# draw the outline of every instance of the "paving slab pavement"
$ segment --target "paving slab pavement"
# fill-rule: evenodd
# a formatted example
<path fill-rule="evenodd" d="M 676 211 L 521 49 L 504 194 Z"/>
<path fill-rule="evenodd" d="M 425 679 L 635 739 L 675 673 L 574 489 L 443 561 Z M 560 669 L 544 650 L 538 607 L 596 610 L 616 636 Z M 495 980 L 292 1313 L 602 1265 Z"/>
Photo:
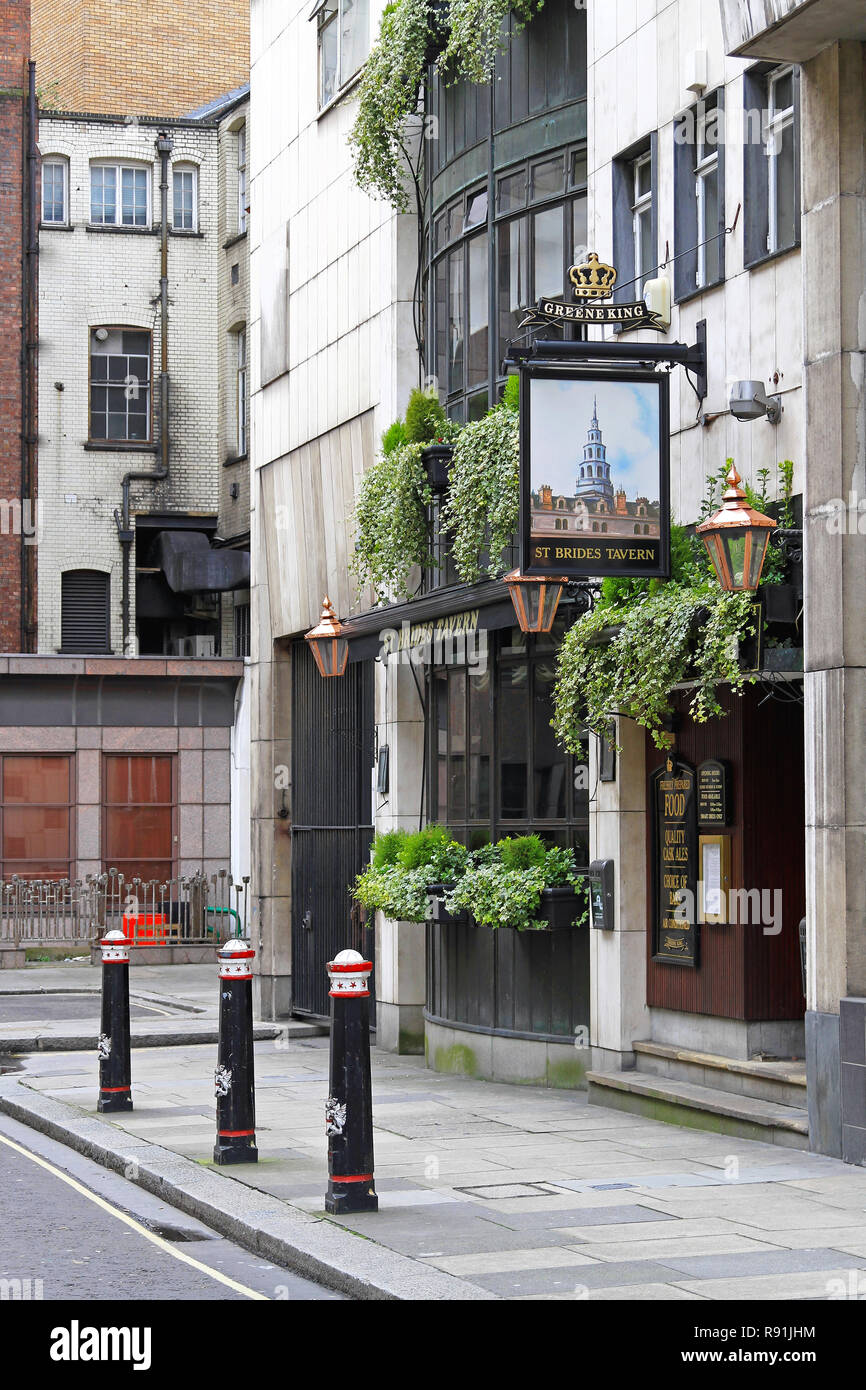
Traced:
<path fill-rule="evenodd" d="M 279 1025 L 255 1046 L 258 1164 L 219 1169 L 213 1167 L 215 1047 L 189 1033 L 164 1046 L 134 1045 L 133 1112 L 96 1118 L 96 1059 L 73 1051 L 37 1051 L 15 1058 L 14 1071 L 0 1079 L 0 1107 L 119 1170 L 136 1172 L 143 1186 L 237 1240 L 358 1298 L 414 1299 L 613 1300 L 829 1299 L 866 1297 L 866 1171 L 822 1156 L 660 1123 L 586 1102 L 586 1094 L 484 1082 L 430 1072 L 421 1059 L 373 1052 L 374 1135 L 380 1212 L 334 1219 L 322 1211 L 328 1171 L 323 1108 L 328 1091 L 328 1038 Z M 132 995 L 174 1009 L 159 1026 L 215 1029 L 217 997 L 214 966 L 137 967 L 131 974 Z M 37 990 L 43 995 L 99 988 L 100 969 L 83 964 L 0 973 L 0 994 Z"/>

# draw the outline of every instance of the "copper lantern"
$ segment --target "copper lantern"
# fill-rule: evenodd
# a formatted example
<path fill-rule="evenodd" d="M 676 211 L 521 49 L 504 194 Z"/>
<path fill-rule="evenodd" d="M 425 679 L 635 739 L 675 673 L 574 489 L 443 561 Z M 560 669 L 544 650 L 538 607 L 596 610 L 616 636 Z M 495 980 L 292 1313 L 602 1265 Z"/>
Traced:
<path fill-rule="evenodd" d="M 324 599 L 319 624 L 305 634 L 305 640 L 308 644 L 320 673 L 324 677 L 342 676 L 345 672 L 348 659 L 348 639 L 343 633 L 343 627 L 336 615 L 330 599 L 326 595 Z"/>
<path fill-rule="evenodd" d="M 551 630 L 566 580 L 562 578 L 527 577 L 517 569 L 508 574 L 505 579 L 521 631 L 525 633 L 545 633 Z"/>
<path fill-rule="evenodd" d="M 707 549 L 722 590 L 730 592 L 744 592 L 756 589 L 759 583 L 771 532 L 777 525 L 776 521 L 749 506 L 740 484 L 741 480 L 733 463 L 730 459 L 730 468 L 721 508 L 706 521 L 695 528 Z"/>

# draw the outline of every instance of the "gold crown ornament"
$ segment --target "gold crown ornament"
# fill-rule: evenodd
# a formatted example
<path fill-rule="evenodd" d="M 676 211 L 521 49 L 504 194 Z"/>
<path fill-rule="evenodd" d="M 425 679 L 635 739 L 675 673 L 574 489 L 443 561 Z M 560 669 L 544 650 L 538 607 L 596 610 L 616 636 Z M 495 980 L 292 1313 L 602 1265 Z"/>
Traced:
<path fill-rule="evenodd" d="M 586 299 L 597 298 L 601 299 L 608 298 L 612 291 L 618 274 L 614 267 L 601 262 L 596 252 L 590 252 L 586 261 L 569 269 L 569 278 L 574 288 L 575 298 Z"/>

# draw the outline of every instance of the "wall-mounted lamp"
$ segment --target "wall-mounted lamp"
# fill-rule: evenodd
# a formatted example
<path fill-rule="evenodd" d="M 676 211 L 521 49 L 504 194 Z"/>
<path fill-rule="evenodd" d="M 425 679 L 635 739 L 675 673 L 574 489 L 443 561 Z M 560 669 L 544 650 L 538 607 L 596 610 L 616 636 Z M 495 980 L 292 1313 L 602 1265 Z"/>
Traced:
<path fill-rule="evenodd" d="M 563 578 L 532 577 L 523 575 L 518 568 L 506 575 L 505 579 L 521 631 L 525 633 L 536 633 L 549 632 L 552 627 L 563 590 L 567 580 Z"/>
<path fill-rule="evenodd" d="M 747 422 L 766 416 L 770 423 L 775 425 L 779 423 L 783 410 L 781 395 L 767 397 L 762 382 L 755 380 L 743 380 L 732 383 L 729 401 L 730 412 L 738 421 Z"/>
<path fill-rule="evenodd" d="M 348 658 L 348 638 L 343 635 L 343 627 L 336 615 L 329 597 L 325 596 L 319 623 L 305 635 L 305 640 L 308 644 L 320 673 L 324 677 L 342 676 L 345 672 Z"/>
<path fill-rule="evenodd" d="M 740 486 L 741 480 L 732 460 L 727 460 L 730 466 L 722 507 L 705 522 L 695 527 L 707 550 L 722 589 L 728 592 L 743 592 L 757 589 L 771 532 L 776 529 L 776 521 L 750 507 Z"/>

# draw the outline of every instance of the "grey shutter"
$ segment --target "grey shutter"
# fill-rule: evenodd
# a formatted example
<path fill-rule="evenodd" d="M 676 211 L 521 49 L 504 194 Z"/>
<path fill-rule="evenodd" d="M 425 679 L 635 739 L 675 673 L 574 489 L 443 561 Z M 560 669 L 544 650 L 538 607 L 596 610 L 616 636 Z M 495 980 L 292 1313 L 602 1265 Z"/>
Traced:
<path fill-rule="evenodd" d="M 108 574 L 90 570 L 66 571 L 61 578 L 61 652 L 66 653 L 105 654 L 110 653 L 110 579 Z"/>

